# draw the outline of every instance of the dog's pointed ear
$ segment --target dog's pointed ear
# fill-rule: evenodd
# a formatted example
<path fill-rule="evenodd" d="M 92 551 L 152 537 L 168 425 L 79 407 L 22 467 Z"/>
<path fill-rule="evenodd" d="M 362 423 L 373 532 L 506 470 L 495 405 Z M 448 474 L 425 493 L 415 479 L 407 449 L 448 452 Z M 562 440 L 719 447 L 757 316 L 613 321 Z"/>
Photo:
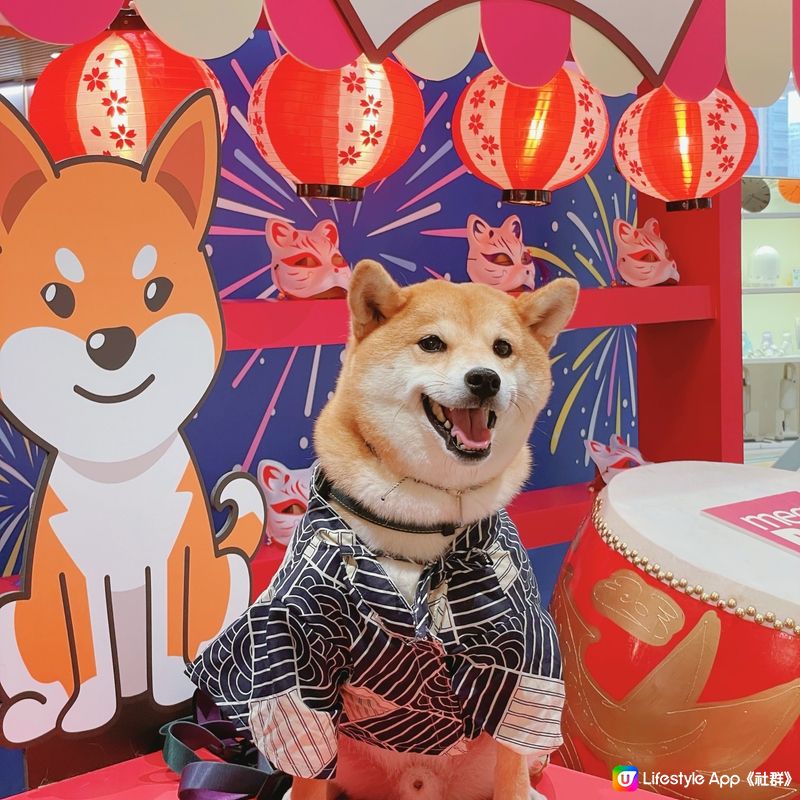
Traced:
<path fill-rule="evenodd" d="M 157 183 L 172 197 L 194 230 L 198 246 L 205 236 L 213 209 L 219 171 L 220 143 L 218 114 L 211 90 L 204 90 L 194 94 L 175 110 L 157 133 L 148 150 L 143 162 L 143 180 Z"/>
<path fill-rule="evenodd" d="M 531 293 L 521 293 L 515 302 L 523 323 L 529 327 L 533 335 L 548 352 L 552 348 L 559 333 L 565 328 L 575 309 L 579 292 L 579 283 L 573 279 L 560 278 Z"/>
<path fill-rule="evenodd" d="M 35 191 L 48 181 L 55 178 L 57 174 L 53 163 L 44 145 L 27 122 L 7 100 L 0 95 L 0 239 L 9 233 L 20 212 Z"/>
<path fill-rule="evenodd" d="M 372 260 L 361 260 L 355 265 L 349 287 L 348 294 L 352 334 L 358 342 L 400 310 L 405 302 L 400 288 L 381 264 Z"/>

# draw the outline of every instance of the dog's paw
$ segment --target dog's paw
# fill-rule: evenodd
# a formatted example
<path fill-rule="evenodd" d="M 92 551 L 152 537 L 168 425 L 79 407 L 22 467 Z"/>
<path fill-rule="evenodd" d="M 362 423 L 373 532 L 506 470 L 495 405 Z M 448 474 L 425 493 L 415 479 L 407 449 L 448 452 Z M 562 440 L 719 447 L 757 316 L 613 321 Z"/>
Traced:
<path fill-rule="evenodd" d="M 161 659 L 153 665 L 153 698 L 157 704 L 164 706 L 171 706 L 187 701 L 192 695 L 195 688 L 185 673 L 186 665 L 182 658 L 174 656 Z"/>
<path fill-rule="evenodd" d="M 67 702 L 68 698 L 59 683 L 59 696 L 51 698 L 45 702 L 29 697 L 12 702 L 2 718 L 2 728 L 3 736 L 7 742 L 14 744 L 22 744 L 33 741 L 55 729 L 59 715 Z"/>
<path fill-rule="evenodd" d="M 102 726 L 111 720 L 117 711 L 117 699 L 115 685 L 113 679 L 102 680 L 98 675 L 82 684 L 74 702 L 65 715 L 62 721 L 61 726 L 64 731 L 70 733 L 75 733 L 93 730 Z"/>
<path fill-rule="evenodd" d="M 528 800 L 549 800 L 546 796 L 535 789 L 530 787 L 528 796 Z"/>

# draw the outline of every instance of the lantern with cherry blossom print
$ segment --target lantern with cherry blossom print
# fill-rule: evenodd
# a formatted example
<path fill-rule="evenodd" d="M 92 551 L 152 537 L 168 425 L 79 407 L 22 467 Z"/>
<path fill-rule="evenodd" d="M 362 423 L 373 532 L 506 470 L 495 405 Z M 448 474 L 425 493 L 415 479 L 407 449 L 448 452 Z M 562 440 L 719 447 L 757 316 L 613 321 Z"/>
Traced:
<path fill-rule="evenodd" d="M 660 87 L 637 99 L 624 113 L 616 128 L 613 147 L 617 167 L 629 183 L 641 192 L 666 201 L 667 210 L 682 210 L 711 207 L 711 196 L 727 188 L 739 180 L 754 158 L 758 147 L 758 127 L 752 111 L 734 92 L 717 89 L 700 102 L 682 100 L 665 87 Z"/>
<path fill-rule="evenodd" d="M 363 56 L 341 69 L 321 70 L 309 68 L 288 53 L 269 66 L 255 83 L 248 110 L 248 120 L 252 137 L 263 158 L 286 178 L 296 183 L 298 196 L 353 200 L 362 199 L 364 187 L 388 176 L 398 169 L 413 152 L 421 136 L 424 124 L 424 107 L 420 91 L 411 76 L 396 62 L 388 60 L 380 64 L 372 64 Z"/>
<path fill-rule="evenodd" d="M 608 137 L 609 121 L 603 100 L 587 79 L 574 70 L 562 67 L 546 85 L 530 88 L 517 86 L 509 82 L 493 68 L 480 73 L 467 85 L 456 106 L 452 126 L 454 143 L 459 156 L 472 173 L 503 190 L 502 199 L 507 202 L 543 205 L 550 203 L 552 191 L 582 178 L 600 159 Z"/>
<path fill-rule="evenodd" d="M 111 28 L 93 39 L 65 50 L 45 68 L 37 82 L 30 104 L 29 114 L 31 123 L 40 135 L 55 160 L 84 155 L 114 155 L 141 162 L 151 140 L 172 111 L 192 93 L 205 88 L 212 89 L 216 100 L 222 136 L 226 131 L 228 114 L 224 93 L 216 77 L 202 61 L 178 53 L 170 49 L 146 28 L 138 16 L 123 12 Z"/>

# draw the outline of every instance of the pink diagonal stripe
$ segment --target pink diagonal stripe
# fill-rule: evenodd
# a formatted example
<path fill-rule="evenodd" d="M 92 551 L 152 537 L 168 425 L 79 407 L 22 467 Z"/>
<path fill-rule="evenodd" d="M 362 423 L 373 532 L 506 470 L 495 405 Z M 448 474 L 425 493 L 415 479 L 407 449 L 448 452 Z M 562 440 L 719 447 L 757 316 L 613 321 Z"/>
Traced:
<path fill-rule="evenodd" d="M 424 128 L 426 128 L 435 115 L 436 115 L 446 101 L 448 96 L 447 92 L 443 92 L 430 109 L 424 120 Z"/>
<path fill-rule="evenodd" d="M 599 229 L 596 229 L 596 235 L 608 267 L 612 281 L 616 281 L 616 274 L 606 242 Z"/>
<path fill-rule="evenodd" d="M 433 229 L 420 231 L 420 235 L 434 236 L 452 238 L 467 238 L 467 233 L 466 228 L 458 228 L 456 229 Z"/>
<path fill-rule="evenodd" d="M 267 271 L 272 268 L 272 264 L 268 264 L 247 275 L 230 285 L 220 290 L 219 295 L 221 299 L 224 299 L 237 290 Z"/>
<path fill-rule="evenodd" d="M 252 94 L 253 88 L 243 70 L 236 58 L 231 60 L 232 68 L 242 84 L 248 95 L 248 96 Z"/>
<path fill-rule="evenodd" d="M 416 195 L 398 208 L 398 212 L 403 210 L 448 184 L 467 172 L 467 169 L 463 164 L 451 172 Z"/>
<path fill-rule="evenodd" d="M 617 339 L 611 365 L 608 395 L 607 400 L 607 414 L 611 415 L 612 401 L 615 375 L 619 348 L 619 336 Z"/>
<path fill-rule="evenodd" d="M 255 350 L 248 359 L 243 367 L 233 380 L 231 385 L 235 390 L 249 371 L 253 364 L 263 351 L 264 349 L 260 348 Z"/>
<path fill-rule="evenodd" d="M 230 235 L 235 236 L 245 235 L 264 236 L 264 229 L 256 230 L 222 226 L 212 226 L 209 230 L 209 235 L 221 235 L 226 236 Z"/>
<path fill-rule="evenodd" d="M 246 471 L 249 469 L 254 459 L 256 451 L 262 440 L 274 409 L 287 379 L 290 370 L 299 348 L 294 346 L 268 405 L 245 458 L 242 464 L 242 469 Z"/>
<path fill-rule="evenodd" d="M 255 196 L 276 207 L 281 210 L 285 210 L 283 206 L 256 188 L 234 173 L 224 167 L 221 171 L 221 176 L 226 179 Z"/>

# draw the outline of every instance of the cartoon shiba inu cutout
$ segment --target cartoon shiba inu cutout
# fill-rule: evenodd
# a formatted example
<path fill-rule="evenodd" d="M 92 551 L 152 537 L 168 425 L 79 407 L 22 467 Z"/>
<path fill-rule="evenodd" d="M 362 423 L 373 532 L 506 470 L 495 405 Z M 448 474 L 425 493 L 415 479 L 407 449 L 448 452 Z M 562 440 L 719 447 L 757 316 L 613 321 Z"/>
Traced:
<path fill-rule="evenodd" d="M 0 738 L 9 744 L 29 743 L 56 729 L 68 733 L 96 730 L 114 719 L 120 698 L 145 694 L 158 706 L 171 706 L 190 697 L 192 690 L 183 666 L 249 604 L 249 559 L 262 539 L 264 506 L 256 481 L 243 474 L 228 476 L 215 488 L 215 507 L 230 506 L 232 516 L 219 536 L 214 533 L 204 486 L 182 428 L 206 395 L 217 374 L 224 345 L 220 305 L 202 244 L 214 204 L 220 152 L 217 114 L 211 94 L 203 91 L 183 103 L 155 138 L 142 165 L 100 156 L 53 163 L 37 136 L 6 102 L 0 105 L 0 410 L 50 453 L 35 497 L 21 591 L 0 597 Z"/>
<path fill-rule="evenodd" d="M 272 219 L 266 224 L 266 239 L 272 255 L 272 276 L 280 296 L 293 299 L 344 297 L 349 285 L 351 274 L 350 266 L 339 250 L 339 234 L 336 224 L 330 220 L 322 220 L 311 231 L 299 230 L 289 223 Z"/>
<path fill-rule="evenodd" d="M 259 463 L 257 474 L 259 483 L 264 493 L 267 505 L 266 532 L 268 540 L 287 545 L 299 520 L 307 510 L 312 467 L 292 470 L 279 462 L 266 459 Z"/>
<path fill-rule="evenodd" d="M 518 215 L 509 216 L 498 229 L 492 227 L 478 215 L 473 214 L 468 217 L 467 228 L 467 236 L 469 247 L 467 262 L 467 272 L 473 282 L 486 284 L 504 291 L 516 291 L 526 288 L 534 288 L 535 270 L 533 258 L 524 245 L 522 235 L 522 225 Z"/>

